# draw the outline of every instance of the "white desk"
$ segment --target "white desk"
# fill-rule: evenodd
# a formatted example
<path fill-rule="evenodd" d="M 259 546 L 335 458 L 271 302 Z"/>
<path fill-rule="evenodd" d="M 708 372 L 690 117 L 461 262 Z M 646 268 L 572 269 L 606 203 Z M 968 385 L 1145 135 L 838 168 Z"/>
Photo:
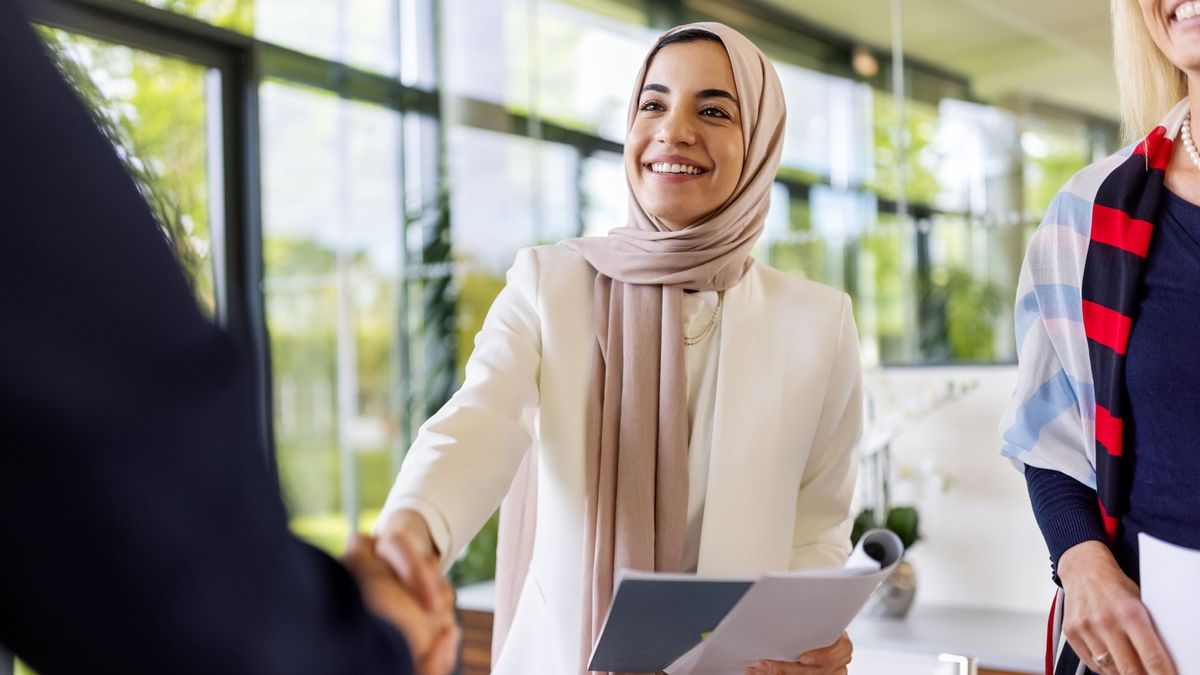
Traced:
<path fill-rule="evenodd" d="M 917 604 L 904 620 L 894 620 L 860 617 L 852 622 L 848 630 L 856 647 L 929 655 L 936 659 L 938 654 L 945 653 L 978 658 L 980 670 L 1036 674 L 1042 673 L 1044 668 L 1045 615 L 965 607 L 928 606 Z M 458 589 L 457 602 L 459 609 L 490 614 L 494 609 L 494 584 L 488 582 Z"/>
<path fill-rule="evenodd" d="M 901 621 L 859 616 L 851 624 L 848 631 L 856 646 L 935 655 L 945 653 L 976 657 L 981 669 L 1037 674 L 1044 672 L 1044 649 L 1046 633 L 1046 617 L 1035 614 L 977 608 L 930 606 L 917 604 L 907 617 Z"/>

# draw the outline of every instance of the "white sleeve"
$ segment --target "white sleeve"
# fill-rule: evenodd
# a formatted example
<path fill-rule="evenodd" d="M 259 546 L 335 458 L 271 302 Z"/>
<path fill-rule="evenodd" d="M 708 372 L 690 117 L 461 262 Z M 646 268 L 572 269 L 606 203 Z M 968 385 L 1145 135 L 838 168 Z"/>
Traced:
<path fill-rule="evenodd" d="M 420 428 L 385 503 L 379 523 L 401 508 L 412 508 L 425 517 L 446 569 L 501 503 L 520 463 L 533 442 L 525 412 L 539 405 L 540 321 L 537 313 L 538 257 L 534 248 L 520 250 L 507 276 L 507 284 L 493 303 L 475 340 L 475 348 L 467 363 L 464 383 L 448 402 Z"/>
<path fill-rule="evenodd" d="M 862 376 L 857 333 L 848 296 L 844 296 L 841 309 L 840 332 L 818 425 L 799 489 L 790 569 L 842 566 L 850 552 L 850 537 L 853 520 L 850 505 L 855 486 L 858 465 L 854 452 L 863 428 L 863 403 Z"/>

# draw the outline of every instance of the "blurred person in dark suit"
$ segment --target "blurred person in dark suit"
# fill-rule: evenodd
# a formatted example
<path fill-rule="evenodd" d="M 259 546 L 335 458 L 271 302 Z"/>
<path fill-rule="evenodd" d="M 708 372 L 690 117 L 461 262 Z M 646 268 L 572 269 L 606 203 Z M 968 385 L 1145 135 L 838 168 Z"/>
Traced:
<path fill-rule="evenodd" d="M 452 668 L 458 637 L 451 594 L 432 559 L 410 554 L 406 586 L 376 553 L 373 539 L 356 536 L 342 564 L 292 537 L 280 495 L 265 460 L 249 362 L 228 335 L 201 314 L 165 239 L 112 148 L 51 63 L 17 3 L 0 1 L 0 231 L 0 642 L 45 675 L 56 673 L 415 673 L 439 675 Z"/>

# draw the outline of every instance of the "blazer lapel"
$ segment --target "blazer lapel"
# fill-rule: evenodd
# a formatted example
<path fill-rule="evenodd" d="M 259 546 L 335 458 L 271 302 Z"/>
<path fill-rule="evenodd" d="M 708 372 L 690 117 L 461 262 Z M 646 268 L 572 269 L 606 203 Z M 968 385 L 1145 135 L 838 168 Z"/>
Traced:
<path fill-rule="evenodd" d="M 787 546 L 775 551 L 791 538 L 773 530 L 771 514 L 761 513 L 763 501 L 753 496 L 771 481 L 773 463 L 747 459 L 758 450 L 777 447 L 780 392 L 768 388 L 775 379 L 762 377 L 772 369 L 772 353 L 754 338 L 772 327 L 760 277 L 756 265 L 738 285 L 726 291 L 721 331 L 710 464 L 698 567 L 698 573 L 724 575 L 757 573 L 767 569 L 785 569 L 787 565 Z"/>

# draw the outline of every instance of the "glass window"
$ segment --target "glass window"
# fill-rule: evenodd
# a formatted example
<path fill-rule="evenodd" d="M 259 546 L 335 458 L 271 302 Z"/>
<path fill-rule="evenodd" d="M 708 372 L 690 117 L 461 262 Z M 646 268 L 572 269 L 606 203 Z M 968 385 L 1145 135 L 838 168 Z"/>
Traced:
<path fill-rule="evenodd" d="M 346 100 L 324 93 L 271 81 L 261 87 L 262 125 L 265 292 L 273 371 L 277 456 L 280 477 L 297 533 L 334 553 L 342 549 L 356 513 L 363 527 L 373 521 L 393 480 L 391 458 L 398 443 L 400 407 L 396 392 L 401 247 L 400 115 L 392 111 Z"/>
<path fill-rule="evenodd" d="M 534 5 L 514 0 L 480 3 L 469 0 L 447 0 L 443 4 L 443 54 L 447 90 L 453 94 L 498 104 L 520 113 L 533 113 L 567 127 L 589 131 L 607 139 L 623 140 L 632 84 L 645 53 L 658 32 L 630 23 L 626 20 L 618 20 L 581 6 L 595 3 L 540 2 Z"/>
<path fill-rule="evenodd" d="M 416 19 L 420 13 L 409 7 L 415 0 L 139 0 L 156 7 L 186 15 L 221 27 L 253 35 L 260 40 L 306 53 L 390 75 L 399 74 L 399 33 L 403 19 Z M 405 12 L 401 8 L 401 2 L 406 3 Z"/>
<path fill-rule="evenodd" d="M 329 59 L 392 75 L 397 75 L 399 54 L 397 34 L 400 22 L 397 1 L 390 0 L 253 0 L 254 33 L 259 39 Z"/>
<path fill-rule="evenodd" d="M 874 176 L 870 187 L 882 197 L 893 199 L 897 198 L 898 180 L 897 151 L 901 137 L 905 140 L 904 169 L 906 180 L 906 198 L 910 204 L 934 204 L 940 192 L 937 171 L 941 156 L 933 142 L 938 130 L 939 119 L 936 105 L 910 100 L 906 102 L 902 126 L 891 95 L 885 92 L 874 91 L 872 98 L 872 131 L 874 142 Z"/>
<path fill-rule="evenodd" d="M 253 32 L 255 0 L 139 0 L 145 3 L 162 9 L 187 15 L 221 27 L 248 33 Z"/>
<path fill-rule="evenodd" d="M 786 172 L 790 169 L 808 173 L 814 179 L 827 181 L 838 186 L 861 185 L 869 178 L 871 158 L 869 104 L 871 93 L 866 85 L 844 78 L 830 75 L 779 62 L 775 62 L 788 105 L 788 118 L 781 164 Z"/>
<path fill-rule="evenodd" d="M 579 152 L 569 146 L 491 131 L 456 125 L 450 128 L 447 145 L 453 244 L 459 268 L 483 272 L 502 279 L 516 252 L 520 247 L 554 242 L 578 235 L 581 229 L 579 206 Z"/>
<path fill-rule="evenodd" d="M 602 236 L 615 227 L 625 226 L 628 219 L 628 191 L 625 175 L 623 155 L 605 152 L 598 152 L 590 155 L 583 161 L 581 174 L 583 234 L 587 236 Z"/>
<path fill-rule="evenodd" d="M 900 363 L 913 362 L 915 355 L 915 336 L 912 331 L 915 313 L 915 297 L 911 291 L 913 238 L 913 229 L 901 226 L 893 213 L 881 213 L 872 227 L 868 228 L 858 245 L 859 253 L 855 310 L 862 343 L 862 356 L 865 363 Z"/>
<path fill-rule="evenodd" d="M 208 112 L 220 108 L 219 74 L 199 65 L 58 30 L 42 29 L 42 34 L 65 75 L 92 109 L 102 130 L 110 137 L 166 233 L 203 309 L 212 316 L 216 310 L 214 275 L 214 238 L 220 235 L 222 216 L 219 124 Z"/>
<path fill-rule="evenodd" d="M 1051 118 L 1043 116 L 1027 115 L 1022 121 L 1020 144 L 1024 159 L 1024 196 L 1027 210 L 1026 220 L 1035 226 L 1055 195 L 1076 172 L 1091 162 L 1086 125 L 1078 121 Z"/>
<path fill-rule="evenodd" d="M 537 49 L 533 56 L 535 78 L 531 79 L 536 88 L 530 93 L 539 115 L 570 127 L 583 129 L 612 140 L 624 140 L 632 88 L 643 57 L 653 44 L 657 31 L 615 21 L 576 7 L 554 2 L 543 2 L 536 23 Z"/>

